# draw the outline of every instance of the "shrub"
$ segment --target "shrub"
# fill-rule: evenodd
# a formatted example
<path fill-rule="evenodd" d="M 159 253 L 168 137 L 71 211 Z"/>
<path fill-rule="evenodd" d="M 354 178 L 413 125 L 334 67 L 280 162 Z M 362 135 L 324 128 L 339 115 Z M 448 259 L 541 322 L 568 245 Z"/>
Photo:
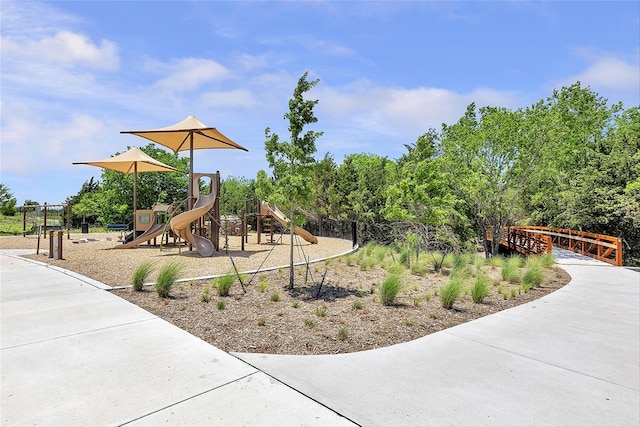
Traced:
<path fill-rule="evenodd" d="M 446 309 L 451 309 L 456 300 L 458 299 L 462 288 L 462 281 L 457 278 L 452 278 L 448 283 L 440 288 L 440 298 L 442 306 Z"/>
<path fill-rule="evenodd" d="M 476 279 L 471 289 L 471 294 L 473 301 L 477 303 L 481 303 L 485 297 L 489 296 L 489 279 L 483 275 L 479 275 Z"/>
<path fill-rule="evenodd" d="M 398 294 L 402 286 L 402 280 L 400 275 L 396 274 L 389 274 L 383 281 L 380 288 L 380 298 L 383 305 L 388 306 L 393 305 Z"/>
<path fill-rule="evenodd" d="M 176 261 L 171 261 L 162 266 L 158 275 L 156 285 L 156 290 L 158 294 L 161 298 L 166 298 L 169 296 L 171 289 L 180 275 L 182 269 L 182 265 Z"/>
<path fill-rule="evenodd" d="M 153 265 L 150 261 L 146 261 L 141 264 L 138 267 L 135 271 L 132 281 L 133 289 L 136 291 L 142 291 L 144 283 L 147 279 L 153 269 Z"/>
<path fill-rule="evenodd" d="M 532 287 L 537 287 L 542 283 L 544 276 L 543 271 L 541 267 L 532 267 L 528 268 L 522 278 L 522 283 L 524 288 L 528 290 Z"/>

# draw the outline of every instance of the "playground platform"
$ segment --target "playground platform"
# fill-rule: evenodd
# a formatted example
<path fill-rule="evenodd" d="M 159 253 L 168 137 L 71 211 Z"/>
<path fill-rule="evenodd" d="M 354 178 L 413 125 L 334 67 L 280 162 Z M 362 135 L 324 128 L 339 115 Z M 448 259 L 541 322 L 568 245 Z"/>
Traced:
<path fill-rule="evenodd" d="M 0 251 L 1 375 L 1 425 L 453 425 L 602 425 L 637 426 L 640 422 L 640 273 L 571 255 L 559 255 L 559 261 L 572 277 L 571 283 L 542 299 L 406 343 L 376 350 L 332 356 L 286 356 L 226 353 L 103 289 L 93 281 Z"/>

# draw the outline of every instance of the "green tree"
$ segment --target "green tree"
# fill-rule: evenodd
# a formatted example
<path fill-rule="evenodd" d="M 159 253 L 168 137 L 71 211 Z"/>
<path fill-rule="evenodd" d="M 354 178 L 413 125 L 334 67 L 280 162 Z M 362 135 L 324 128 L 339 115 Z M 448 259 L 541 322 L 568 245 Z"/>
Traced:
<path fill-rule="evenodd" d="M 366 153 L 347 155 L 342 164 L 338 165 L 336 184 L 336 199 L 338 206 L 337 210 L 341 219 L 350 219 L 366 224 L 376 223 L 384 221 L 383 211 L 386 201 L 387 178 L 395 166 L 395 162 L 379 155 Z"/>
<path fill-rule="evenodd" d="M 326 153 L 322 160 L 316 162 L 311 171 L 311 178 L 313 190 L 313 201 L 310 210 L 306 215 L 314 218 L 320 224 L 324 220 L 337 217 L 337 196 L 336 192 L 337 170 L 337 165 L 330 153 Z"/>
<path fill-rule="evenodd" d="M 249 199 L 249 203 L 253 203 L 255 194 L 255 180 L 249 179 L 242 177 L 237 178 L 231 176 L 221 182 L 220 199 L 221 197 L 220 210 L 221 214 L 226 215 L 240 215 L 245 208 L 245 202 Z"/>
<path fill-rule="evenodd" d="M 451 188 L 458 200 L 463 201 L 465 213 L 474 221 L 484 244 L 486 257 L 497 254 L 500 240 L 505 226 L 509 224 L 517 198 L 526 183 L 527 178 L 535 167 L 543 148 L 549 143 L 544 134 L 537 134 L 535 126 L 528 129 L 523 125 L 525 116 L 523 111 L 510 111 L 504 108 L 486 107 L 478 109 L 473 103 L 468 106 L 466 113 L 456 124 L 449 126 L 443 125 L 441 146 L 443 163 Z M 494 236 L 489 244 L 485 237 L 488 231 Z"/>
<path fill-rule="evenodd" d="M 17 201 L 12 192 L 11 192 L 9 187 L 4 184 L 0 183 L 0 211 L 3 215 L 12 216 L 16 214 L 17 210 L 16 205 Z"/>
<path fill-rule="evenodd" d="M 319 100 L 305 100 L 303 95 L 317 85 L 319 79 L 307 81 L 308 73 L 306 71 L 299 80 L 292 97 L 289 102 L 289 112 L 283 116 L 289 123 L 290 141 L 280 141 L 278 134 L 271 132 L 270 128 L 265 128 L 265 148 L 267 161 L 273 172 L 273 176 L 270 180 L 264 171 L 258 171 L 257 192 L 260 199 L 276 203 L 290 212 L 290 232 L 291 236 L 290 247 L 290 288 L 294 287 L 294 264 L 293 260 L 294 248 L 294 222 L 297 209 L 310 201 L 313 194 L 313 190 L 309 173 L 315 162 L 313 156 L 316 150 L 315 140 L 323 133 L 310 130 L 304 132 L 305 126 L 318 122 L 312 110 Z"/>

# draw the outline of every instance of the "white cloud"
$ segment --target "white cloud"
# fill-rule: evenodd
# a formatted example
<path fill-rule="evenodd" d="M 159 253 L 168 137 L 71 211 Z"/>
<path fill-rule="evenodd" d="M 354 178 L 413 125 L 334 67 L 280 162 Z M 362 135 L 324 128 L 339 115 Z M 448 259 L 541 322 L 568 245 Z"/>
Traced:
<path fill-rule="evenodd" d="M 581 72 L 566 78 L 553 85 L 554 88 L 571 85 L 579 80 L 584 88 L 589 86 L 592 90 L 606 96 L 612 103 L 621 101 L 629 106 L 640 104 L 640 63 L 638 52 L 626 58 L 606 52 L 600 52 L 589 49 L 576 49 L 576 55 L 587 62 L 586 68 Z"/>
<path fill-rule="evenodd" d="M 118 49 L 115 43 L 104 39 L 98 44 L 93 43 L 89 38 L 84 35 L 68 31 L 59 31 L 55 35 L 32 40 L 22 40 L 9 37 L 2 37 L 2 56 L 20 60 L 28 60 L 38 63 L 44 63 L 53 64 L 64 67 L 73 67 L 78 66 L 111 71 L 118 69 L 119 65 Z"/>
<path fill-rule="evenodd" d="M 158 81 L 153 85 L 155 89 L 166 92 L 173 93 L 181 93 L 191 91 L 200 88 L 203 84 L 215 81 L 219 81 L 227 78 L 230 74 L 229 70 L 219 63 L 208 59 L 200 58 L 182 58 L 167 64 L 156 62 L 149 63 L 145 68 L 165 75 L 165 77 Z"/>
<path fill-rule="evenodd" d="M 591 64 L 581 73 L 569 79 L 573 81 L 578 80 L 586 84 L 593 86 L 617 90 L 634 90 L 638 91 L 640 88 L 640 68 L 637 63 L 635 64 L 628 63 L 616 57 L 609 56 L 598 59 Z"/>

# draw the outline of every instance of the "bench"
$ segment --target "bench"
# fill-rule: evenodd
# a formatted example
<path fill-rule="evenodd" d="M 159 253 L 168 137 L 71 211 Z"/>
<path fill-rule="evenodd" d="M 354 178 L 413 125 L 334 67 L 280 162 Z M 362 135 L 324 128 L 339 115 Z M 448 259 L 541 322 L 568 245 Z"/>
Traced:
<path fill-rule="evenodd" d="M 110 224 L 106 226 L 107 231 L 120 231 L 121 233 L 121 239 L 123 235 L 129 229 L 129 225 L 127 224 Z"/>

